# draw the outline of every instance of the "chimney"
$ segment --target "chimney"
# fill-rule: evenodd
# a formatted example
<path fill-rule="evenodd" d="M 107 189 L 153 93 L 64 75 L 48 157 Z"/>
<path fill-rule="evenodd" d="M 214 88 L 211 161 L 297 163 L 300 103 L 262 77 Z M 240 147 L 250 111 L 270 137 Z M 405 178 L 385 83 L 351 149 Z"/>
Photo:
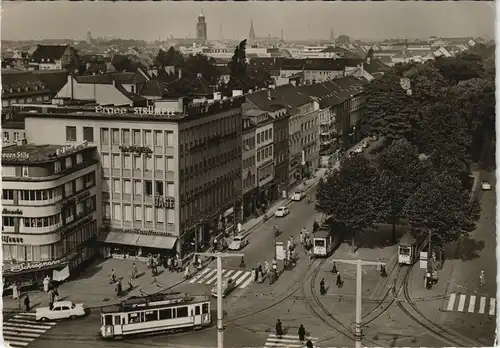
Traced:
<path fill-rule="evenodd" d="M 181 79 L 182 77 L 182 69 L 180 66 L 178 69 L 178 79 Z"/>
<path fill-rule="evenodd" d="M 370 65 L 371 59 L 369 56 L 366 61 L 367 64 Z"/>
<path fill-rule="evenodd" d="M 73 99 L 74 99 L 73 82 L 73 78 L 71 74 L 68 74 L 67 82 L 68 82 L 70 90 L 70 98 Z"/>

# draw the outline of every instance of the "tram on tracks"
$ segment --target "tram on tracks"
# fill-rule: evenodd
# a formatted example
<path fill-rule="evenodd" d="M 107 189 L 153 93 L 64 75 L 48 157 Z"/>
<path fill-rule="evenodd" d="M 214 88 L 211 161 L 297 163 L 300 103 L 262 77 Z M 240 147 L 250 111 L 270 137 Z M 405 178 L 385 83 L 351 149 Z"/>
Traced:
<path fill-rule="evenodd" d="M 420 252 L 428 245 L 428 236 L 417 239 L 410 233 L 412 232 L 408 232 L 400 239 L 398 249 L 398 259 L 399 265 L 412 265 L 418 260 L 420 256 Z"/>
<path fill-rule="evenodd" d="M 124 338 L 125 336 L 166 333 L 172 333 L 187 329 L 200 329 L 205 327 L 211 325 L 210 300 L 209 296 L 199 295 L 191 295 L 178 293 L 168 294 L 152 295 L 141 297 L 132 297 L 116 305 L 105 306 L 101 308 L 101 325 L 99 335 L 104 339 L 111 339 Z"/>
<path fill-rule="evenodd" d="M 342 233 L 334 230 L 329 227 L 320 227 L 317 231 L 313 233 L 313 255 L 317 258 L 326 257 L 330 256 L 333 252 L 340 244 L 342 240 Z"/>

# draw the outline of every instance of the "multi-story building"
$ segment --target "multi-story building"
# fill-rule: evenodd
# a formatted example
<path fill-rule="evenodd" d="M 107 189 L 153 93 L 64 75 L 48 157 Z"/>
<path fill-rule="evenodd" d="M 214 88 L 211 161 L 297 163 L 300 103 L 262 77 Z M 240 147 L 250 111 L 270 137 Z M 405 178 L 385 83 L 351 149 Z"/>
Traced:
<path fill-rule="evenodd" d="M 42 281 L 48 271 L 55 269 L 66 269 L 66 277 L 95 255 L 94 243 L 100 222 L 100 211 L 96 209 L 101 193 L 99 182 L 99 163 L 95 146 L 90 146 L 84 142 L 75 142 L 73 146 L 49 145 L 33 145 L 22 143 L 2 148 L 2 244 L 4 268 L 3 275 L 7 282 L 18 281 L 23 287 Z"/>
<path fill-rule="evenodd" d="M 32 54 L 29 61 L 30 68 L 34 70 L 55 70 L 66 69 L 74 72 L 78 67 L 79 63 L 79 58 L 75 49 L 68 45 L 38 45 L 34 52 Z"/>
<path fill-rule="evenodd" d="M 2 148 L 12 145 L 16 145 L 20 140 L 26 139 L 24 121 L 3 121 L 2 124 Z"/>
<path fill-rule="evenodd" d="M 41 144 L 49 141 L 65 145 L 84 141 L 97 146 L 100 155 L 102 170 L 102 192 L 103 233 L 99 238 L 112 254 L 139 257 L 150 252 L 187 252 L 194 238 L 206 242 L 210 237 L 210 231 L 217 232 L 220 228 L 224 215 L 237 215 L 234 206 L 238 207 L 241 191 L 241 104 L 244 98 L 240 97 L 194 105 L 183 98 L 163 103 L 165 109 L 84 107 L 72 108 L 67 106 L 33 109 L 24 113 L 27 137 L 32 143 Z M 197 238 L 196 231 L 204 230 Z"/>
<path fill-rule="evenodd" d="M 241 219 L 244 220 L 256 212 L 257 192 L 256 150 L 256 127 L 252 117 L 244 116 L 242 120 L 242 194 L 243 198 L 242 200 Z"/>

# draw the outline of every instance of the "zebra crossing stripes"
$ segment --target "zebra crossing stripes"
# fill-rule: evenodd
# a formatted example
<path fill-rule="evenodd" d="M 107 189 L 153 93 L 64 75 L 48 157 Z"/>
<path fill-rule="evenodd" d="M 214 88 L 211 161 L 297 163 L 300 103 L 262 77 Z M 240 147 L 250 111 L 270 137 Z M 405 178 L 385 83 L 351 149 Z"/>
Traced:
<path fill-rule="evenodd" d="M 274 334 L 270 334 L 267 339 L 264 347 L 267 348 L 272 347 L 295 348 L 302 348 L 306 347 L 305 343 L 309 340 L 313 343 L 313 348 L 320 348 L 314 343 L 319 339 L 312 337 L 307 337 L 304 343 L 301 343 L 298 338 L 298 335 L 282 335 L 281 338 Z"/>
<path fill-rule="evenodd" d="M 239 270 L 223 269 L 222 274 L 223 278 L 232 278 L 235 282 L 236 287 L 245 288 L 251 283 L 253 282 L 253 271 Z M 188 282 L 192 284 L 197 283 L 211 285 L 216 284 L 217 278 L 217 270 L 213 268 L 205 268 L 198 273 Z"/>
<path fill-rule="evenodd" d="M 476 305 L 478 296 L 474 295 L 470 295 L 462 294 L 451 293 L 448 299 L 446 310 L 449 311 L 455 311 L 465 313 L 476 313 Z M 479 307 L 477 313 L 482 314 L 486 314 L 486 307 L 488 307 L 488 316 L 494 316 L 496 311 L 496 298 L 488 298 L 484 296 L 479 296 Z M 455 306 L 456 301 L 459 303 Z"/>
<path fill-rule="evenodd" d="M 45 322 L 41 323 L 36 321 L 34 313 L 20 313 L 3 323 L 3 337 L 5 342 L 11 347 L 25 347 L 44 333 L 53 327 L 57 323 L 53 322 Z"/>

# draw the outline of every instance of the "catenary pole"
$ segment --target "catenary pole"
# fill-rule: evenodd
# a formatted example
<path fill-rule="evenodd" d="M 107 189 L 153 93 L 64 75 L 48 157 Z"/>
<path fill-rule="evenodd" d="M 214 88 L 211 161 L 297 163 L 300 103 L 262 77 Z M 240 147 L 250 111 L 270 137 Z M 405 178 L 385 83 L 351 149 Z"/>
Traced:
<path fill-rule="evenodd" d="M 215 253 L 195 253 L 199 256 L 216 257 L 217 259 L 217 327 L 218 331 L 217 338 L 217 348 L 223 348 L 224 344 L 224 332 L 223 319 L 224 315 L 223 310 L 222 285 L 222 258 L 237 257 L 244 257 L 244 254 L 228 253 L 221 253 L 219 252 Z"/>
<path fill-rule="evenodd" d="M 355 348 L 361 348 L 362 338 L 361 324 L 362 318 L 362 266 L 377 266 L 381 265 L 385 266 L 387 263 L 381 262 L 359 260 L 337 259 L 332 260 L 332 262 L 339 263 L 356 265 L 356 315 L 355 338 Z"/>

